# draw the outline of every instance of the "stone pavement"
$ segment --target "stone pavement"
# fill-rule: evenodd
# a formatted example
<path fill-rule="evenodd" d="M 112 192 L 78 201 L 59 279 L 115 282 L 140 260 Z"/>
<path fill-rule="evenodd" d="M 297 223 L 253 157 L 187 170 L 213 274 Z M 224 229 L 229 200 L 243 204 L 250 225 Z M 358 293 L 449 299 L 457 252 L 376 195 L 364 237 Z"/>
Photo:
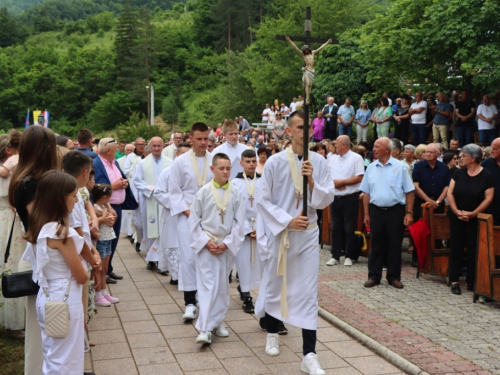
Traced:
<path fill-rule="evenodd" d="M 124 276 L 123 280 L 110 287 L 112 294 L 120 299 L 120 303 L 110 307 L 99 307 L 99 312 L 89 326 L 89 337 L 96 345 L 85 357 L 85 371 L 95 371 L 97 375 L 162 374 L 212 374 L 300 374 L 301 348 L 301 330 L 287 325 L 289 334 L 280 338 L 280 356 L 272 358 L 264 353 L 266 333 L 261 330 L 255 317 L 242 311 L 235 280 L 231 285 L 231 300 L 226 322 L 230 335 L 227 339 L 214 336 L 211 346 L 201 346 L 195 343 L 197 332 L 192 324 L 184 324 L 180 315 L 184 306 L 182 293 L 169 283 L 169 278 L 145 269 L 144 254 L 138 255 L 126 239 L 121 238 L 113 263 L 116 272 Z M 319 318 L 317 350 L 319 361 L 328 374 L 352 375 L 357 374 L 403 374 L 400 370 L 375 354 L 324 320 Z M 322 288 L 338 294 L 334 285 L 330 288 L 322 283 Z"/>
<path fill-rule="evenodd" d="M 338 266 L 328 267 L 324 265 L 330 258 L 329 248 L 324 248 L 321 252 L 319 299 L 320 306 L 389 349 L 400 355 L 430 374 L 500 374 L 500 305 L 495 303 L 473 304 L 471 292 L 467 292 L 465 282 L 461 283 L 462 295 L 458 296 L 452 294 L 444 279 L 425 275 L 415 279 L 416 269 L 410 266 L 411 256 L 404 251 L 402 278 L 405 288 L 399 291 L 388 284 L 384 279 L 381 285 L 373 288 L 364 288 L 363 284 L 367 278 L 367 258 L 361 258 L 351 267 Z"/>

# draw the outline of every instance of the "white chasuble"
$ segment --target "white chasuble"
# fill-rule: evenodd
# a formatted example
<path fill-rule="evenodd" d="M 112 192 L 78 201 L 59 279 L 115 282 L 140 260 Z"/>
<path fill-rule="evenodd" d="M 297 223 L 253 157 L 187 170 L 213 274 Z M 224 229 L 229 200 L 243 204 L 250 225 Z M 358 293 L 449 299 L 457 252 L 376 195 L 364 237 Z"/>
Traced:
<path fill-rule="evenodd" d="M 223 153 L 227 155 L 230 159 L 232 168 L 231 170 L 230 179 L 231 181 L 236 177 L 238 173 L 243 172 L 243 168 L 240 164 L 241 159 L 241 155 L 244 151 L 249 149 L 249 147 L 243 144 L 239 143 L 233 146 L 226 142 L 213 150 L 212 153 L 213 156 L 219 153 Z"/>
<path fill-rule="evenodd" d="M 278 319 L 301 328 L 315 330 L 317 326 L 318 308 L 317 299 L 319 259 L 319 245 L 316 210 L 326 208 L 332 203 L 334 196 L 334 186 L 326 160 L 315 152 L 309 154 L 313 170 L 314 187 L 312 192 L 308 189 L 307 193 L 308 207 L 309 229 L 304 231 L 293 231 L 288 226 L 291 220 L 302 213 L 302 201 L 297 205 L 297 194 L 290 167 L 295 167 L 300 176 L 302 162 L 294 153 L 290 166 L 286 151 L 274 155 L 266 163 L 261 180 L 260 196 L 257 201 L 257 209 L 265 225 L 268 252 L 260 256 L 266 260 L 258 299 L 265 298 L 256 304 L 256 316 L 263 317 L 265 312 Z M 284 233 L 288 231 L 288 249 L 280 255 L 281 241 Z M 287 317 L 283 316 L 282 291 L 287 291 L 283 303 L 286 308 Z M 278 277 L 278 265 L 285 270 Z"/>

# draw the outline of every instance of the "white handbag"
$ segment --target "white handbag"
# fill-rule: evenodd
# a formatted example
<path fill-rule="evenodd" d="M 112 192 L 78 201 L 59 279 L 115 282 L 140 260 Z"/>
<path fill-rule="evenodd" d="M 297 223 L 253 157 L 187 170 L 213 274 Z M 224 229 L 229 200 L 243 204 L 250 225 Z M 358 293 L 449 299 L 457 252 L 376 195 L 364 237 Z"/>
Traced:
<path fill-rule="evenodd" d="M 71 285 L 72 277 L 69 277 L 68 286 L 65 293 L 63 301 L 50 301 L 49 293 L 45 287 L 43 291 L 48 300 L 45 305 L 45 332 L 48 337 L 57 338 L 65 338 L 69 332 L 69 307 L 66 301 L 68 297 Z"/>

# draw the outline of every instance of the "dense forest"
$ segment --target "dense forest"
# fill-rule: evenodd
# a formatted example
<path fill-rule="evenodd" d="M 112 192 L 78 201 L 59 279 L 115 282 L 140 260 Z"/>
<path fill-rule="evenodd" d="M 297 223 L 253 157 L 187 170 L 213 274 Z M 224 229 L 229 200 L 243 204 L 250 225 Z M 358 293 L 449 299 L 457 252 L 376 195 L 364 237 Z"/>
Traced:
<path fill-rule="evenodd" d="M 301 92 L 302 58 L 284 41 L 274 39 L 276 35 L 303 35 L 305 8 L 308 4 L 312 9 L 312 36 L 336 39 L 339 43 L 327 47 L 316 59 L 316 79 L 312 95 L 312 106 L 322 106 L 327 94 L 333 94 L 339 103 L 348 95 L 358 104 L 361 98 L 372 100 L 385 91 L 394 97 L 410 87 L 431 91 L 467 88 L 476 92 L 493 92 L 500 88 L 500 3 L 493 0 L 165 0 L 0 0 L 0 131 L 23 126 L 27 109 L 48 109 L 51 113 L 51 129 L 73 136 L 83 125 L 97 132 L 113 131 L 117 126 L 132 128 L 147 117 L 148 86 L 155 85 L 155 113 L 171 126 L 183 128 L 195 121 L 204 121 L 214 126 L 223 119 L 241 115 L 258 122 L 264 103 L 278 101 L 287 103 Z"/>

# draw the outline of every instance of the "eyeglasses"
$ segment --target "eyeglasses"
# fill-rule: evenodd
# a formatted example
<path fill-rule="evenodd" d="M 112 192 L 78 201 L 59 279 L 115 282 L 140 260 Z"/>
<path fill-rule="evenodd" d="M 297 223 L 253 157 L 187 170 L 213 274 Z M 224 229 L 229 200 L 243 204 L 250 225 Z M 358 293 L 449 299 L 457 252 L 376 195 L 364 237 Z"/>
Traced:
<path fill-rule="evenodd" d="M 135 146 L 144 146 L 147 144 L 143 143 L 136 143 Z"/>
<path fill-rule="evenodd" d="M 116 140 L 113 139 L 111 140 L 107 142 L 106 142 L 104 146 L 106 146 L 111 143 L 116 143 Z"/>

